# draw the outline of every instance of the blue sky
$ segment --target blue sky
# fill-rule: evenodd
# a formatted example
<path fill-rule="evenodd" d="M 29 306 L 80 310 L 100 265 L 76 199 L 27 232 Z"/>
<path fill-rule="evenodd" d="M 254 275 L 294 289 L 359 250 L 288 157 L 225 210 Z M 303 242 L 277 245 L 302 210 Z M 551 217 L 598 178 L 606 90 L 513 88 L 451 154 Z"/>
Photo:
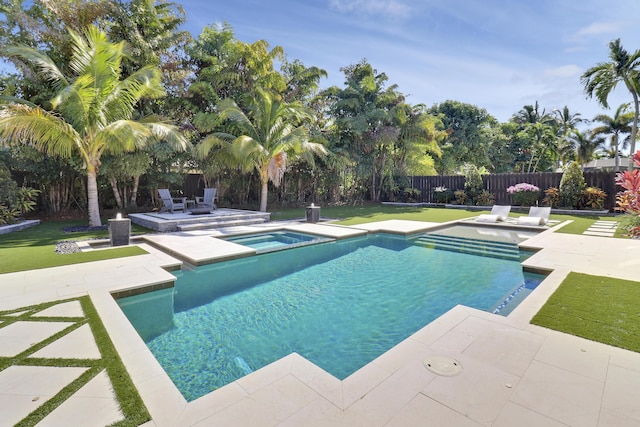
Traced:
<path fill-rule="evenodd" d="M 299 59 L 307 66 L 318 66 L 330 73 L 321 86 L 343 85 L 344 77 L 339 69 L 366 59 L 377 71 L 386 73 L 390 84 L 397 84 L 410 103 L 431 105 L 450 99 L 466 102 L 484 108 L 500 121 L 506 121 L 526 104 L 533 104 L 536 100 L 548 111 L 568 105 L 572 112 L 580 112 L 585 119 L 604 112 L 595 100 L 586 100 L 579 77 L 586 69 L 608 59 L 608 42 L 621 37 L 623 47 L 630 51 L 640 50 L 640 33 L 638 26 L 640 3 L 636 0 L 280 0 L 237 0 L 231 1 L 175 0 L 185 8 L 188 21 L 185 27 L 196 37 L 206 25 L 227 22 L 232 26 L 238 39 L 247 42 L 264 39 L 272 46 L 283 46 L 289 60 Z M 620 103 L 632 101 L 624 87 L 619 86 L 610 98 L 611 115 Z"/>

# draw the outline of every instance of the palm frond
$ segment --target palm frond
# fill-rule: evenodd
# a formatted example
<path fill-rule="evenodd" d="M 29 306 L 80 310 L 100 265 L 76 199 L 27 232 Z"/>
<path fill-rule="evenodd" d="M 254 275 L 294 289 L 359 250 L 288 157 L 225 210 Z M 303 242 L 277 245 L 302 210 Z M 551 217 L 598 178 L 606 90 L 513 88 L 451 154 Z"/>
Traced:
<path fill-rule="evenodd" d="M 175 125 L 160 122 L 160 121 L 148 119 L 150 121 L 141 120 L 139 122 L 147 127 L 150 131 L 152 136 L 158 141 L 163 141 L 169 144 L 172 149 L 176 151 L 185 151 L 191 147 L 190 143 L 179 130 Z"/>
<path fill-rule="evenodd" d="M 5 48 L 5 53 L 10 56 L 16 56 L 26 61 L 26 62 L 34 64 L 36 73 L 42 76 L 47 81 L 53 83 L 56 88 L 62 87 L 69 84 L 66 78 L 55 63 L 46 54 L 25 45 L 18 45 L 16 46 L 9 46 Z"/>
<path fill-rule="evenodd" d="M 235 136 L 227 134 L 221 134 L 218 133 L 209 135 L 202 140 L 194 147 L 193 151 L 196 158 L 200 159 L 204 159 L 213 151 L 217 149 L 223 149 L 227 151 L 230 151 L 229 147 L 231 143 L 235 138 Z"/>
<path fill-rule="evenodd" d="M 109 125 L 99 130 L 94 136 L 94 143 L 95 151 L 99 153 L 106 151 L 113 154 L 118 154 L 133 151 L 144 146 L 149 138 L 153 136 L 149 127 L 139 122 L 127 120 L 119 120 L 108 124 Z"/>
<path fill-rule="evenodd" d="M 19 104 L 10 104 L 3 107 L 0 111 L 0 137 L 17 144 L 28 143 L 40 150 L 56 156 L 70 157 L 74 149 L 79 149 L 83 157 L 86 153 L 82 138 L 63 118 L 37 107 Z"/>
<path fill-rule="evenodd" d="M 280 152 L 273 156 L 269 161 L 267 168 L 267 176 L 273 183 L 277 187 L 279 187 L 283 176 L 287 166 L 287 159 L 288 157 L 286 152 Z"/>

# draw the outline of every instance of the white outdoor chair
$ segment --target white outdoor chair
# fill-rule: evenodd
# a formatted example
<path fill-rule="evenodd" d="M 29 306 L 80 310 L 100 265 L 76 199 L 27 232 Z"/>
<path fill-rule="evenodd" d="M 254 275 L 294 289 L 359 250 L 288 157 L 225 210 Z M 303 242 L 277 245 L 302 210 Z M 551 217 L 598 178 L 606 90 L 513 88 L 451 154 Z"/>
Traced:
<path fill-rule="evenodd" d="M 477 217 L 475 222 L 493 223 L 506 220 L 508 216 L 512 206 L 506 205 L 494 205 L 491 210 L 491 214 L 482 214 Z"/>
<path fill-rule="evenodd" d="M 538 226 L 547 224 L 551 211 L 551 207 L 538 207 L 532 206 L 527 216 L 522 216 L 518 218 L 517 224 L 522 225 L 531 225 Z"/>

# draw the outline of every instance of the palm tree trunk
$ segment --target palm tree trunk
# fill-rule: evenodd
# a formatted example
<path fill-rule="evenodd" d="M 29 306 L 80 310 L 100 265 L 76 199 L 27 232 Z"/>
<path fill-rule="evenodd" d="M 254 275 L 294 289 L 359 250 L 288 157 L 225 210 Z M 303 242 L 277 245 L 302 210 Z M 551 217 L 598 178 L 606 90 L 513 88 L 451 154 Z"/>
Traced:
<path fill-rule="evenodd" d="M 261 212 L 266 212 L 267 205 L 268 191 L 268 180 L 262 180 L 261 187 L 260 211 Z"/>
<path fill-rule="evenodd" d="M 534 149 L 531 156 L 528 167 L 527 172 L 528 173 L 532 172 L 531 171 L 532 164 L 535 156 L 535 149 Z"/>
<path fill-rule="evenodd" d="M 121 198 L 120 192 L 117 186 L 117 181 L 115 177 L 109 177 L 109 181 L 111 185 L 115 200 L 116 200 L 117 206 L 120 210 L 121 209 L 123 208 L 122 197 Z"/>
<path fill-rule="evenodd" d="M 130 206 L 135 207 L 137 206 L 137 196 L 139 185 L 139 176 L 135 176 L 133 179 L 133 188 L 131 193 Z"/>
<path fill-rule="evenodd" d="M 612 137 L 612 145 L 615 151 L 614 154 L 614 160 L 615 166 L 614 170 L 616 173 L 620 171 L 620 160 L 618 142 L 618 137 L 615 133 Z"/>
<path fill-rule="evenodd" d="M 630 152 L 628 169 L 631 173 L 634 168 L 633 155 L 635 152 L 635 146 L 638 127 L 638 117 L 640 113 L 640 107 L 639 103 L 638 94 L 636 91 L 632 91 L 634 101 L 635 111 L 631 134 L 630 137 L 631 141 L 630 142 Z"/>
<path fill-rule="evenodd" d="M 89 227 L 99 227 L 102 225 L 99 211 L 99 207 L 97 185 L 97 173 L 94 165 L 89 164 L 87 167 L 87 191 L 88 205 Z"/>

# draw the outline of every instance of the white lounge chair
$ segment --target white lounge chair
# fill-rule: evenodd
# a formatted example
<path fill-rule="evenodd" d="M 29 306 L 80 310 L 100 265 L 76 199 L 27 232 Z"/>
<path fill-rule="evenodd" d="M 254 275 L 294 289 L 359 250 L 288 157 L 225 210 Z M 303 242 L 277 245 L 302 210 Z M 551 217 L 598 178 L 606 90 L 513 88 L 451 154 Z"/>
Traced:
<path fill-rule="evenodd" d="M 505 221 L 507 218 L 512 207 L 508 205 L 494 205 L 491 210 L 491 214 L 482 214 L 477 217 L 475 222 L 494 223 L 500 221 Z"/>
<path fill-rule="evenodd" d="M 217 192 L 217 188 L 205 188 L 204 191 L 203 197 L 196 197 L 196 204 L 198 208 L 205 208 L 207 207 L 213 210 L 217 209 L 215 202 Z"/>
<path fill-rule="evenodd" d="M 519 217 L 517 223 L 519 225 L 531 225 L 535 226 L 546 225 L 549 219 L 551 211 L 551 207 L 534 207 L 536 206 L 530 208 L 528 215 Z"/>
<path fill-rule="evenodd" d="M 169 189 L 158 189 L 158 192 L 163 204 L 159 212 L 160 213 L 169 211 L 172 215 L 177 209 L 185 212 L 186 206 L 186 197 L 181 197 L 175 198 L 171 196 Z"/>

